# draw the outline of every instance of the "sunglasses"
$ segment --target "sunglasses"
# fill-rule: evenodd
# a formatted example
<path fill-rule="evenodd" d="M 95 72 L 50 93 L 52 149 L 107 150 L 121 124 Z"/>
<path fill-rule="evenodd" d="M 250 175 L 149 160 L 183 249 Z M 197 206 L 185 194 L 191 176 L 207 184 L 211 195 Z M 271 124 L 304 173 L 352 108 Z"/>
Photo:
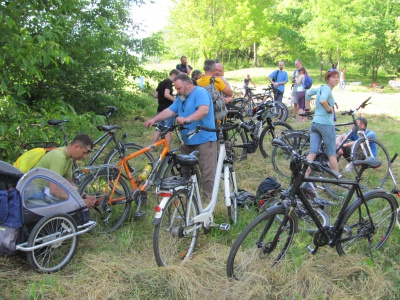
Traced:
<path fill-rule="evenodd" d="M 90 153 L 94 151 L 95 150 L 91 149 L 84 143 L 80 140 L 79 141 L 83 147 L 84 146 L 87 150 L 89 154 Z"/>
<path fill-rule="evenodd" d="M 333 68 L 332 68 L 326 72 L 333 72 L 338 70 L 334 68 Z"/>

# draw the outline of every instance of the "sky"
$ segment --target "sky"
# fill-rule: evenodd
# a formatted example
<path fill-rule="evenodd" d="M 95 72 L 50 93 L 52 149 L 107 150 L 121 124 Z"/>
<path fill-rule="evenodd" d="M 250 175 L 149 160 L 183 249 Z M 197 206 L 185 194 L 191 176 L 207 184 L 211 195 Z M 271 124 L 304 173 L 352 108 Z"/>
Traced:
<path fill-rule="evenodd" d="M 144 24 L 140 28 L 146 32 L 139 32 L 140 37 L 144 37 L 149 36 L 153 33 L 158 31 L 167 25 L 167 21 L 169 14 L 169 8 L 171 5 L 171 0 L 153 0 L 154 3 L 150 4 L 146 4 L 139 7 L 134 5 L 131 10 L 131 14 L 135 22 Z"/>

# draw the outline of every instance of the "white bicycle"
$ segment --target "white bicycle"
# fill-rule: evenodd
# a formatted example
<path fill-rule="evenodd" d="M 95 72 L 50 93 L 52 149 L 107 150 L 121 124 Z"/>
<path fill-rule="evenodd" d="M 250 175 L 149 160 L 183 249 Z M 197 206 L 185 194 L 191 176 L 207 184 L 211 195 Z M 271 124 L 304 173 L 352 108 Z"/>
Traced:
<path fill-rule="evenodd" d="M 233 166 L 233 155 L 229 146 L 227 146 L 224 140 L 224 132 L 233 129 L 241 125 L 237 123 L 231 126 L 215 129 L 199 126 L 194 130 L 188 133 L 188 138 L 202 130 L 219 133 L 219 152 L 214 184 L 210 203 L 204 209 L 201 201 L 199 185 L 197 178 L 194 173 L 194 167 L 198 162 L 197 156 L 198 150 L 188 155 L 178 155 L 178 162 L 183 165 L 189 167 L 191 171 L 191 175 L 189 180 L 179 177 L 171 177 L 162 180 L 157 188 L 158 195 L 163 197 L 159 205 L 155 207 L 156 212 L 154 222 L 153 247 L 154 253 L 158 266 L 164 266 L 177 264 L 185 261 L 190 258 L 194 251 L 201 229 L 206 233 L 214 226 L 223 230 L 230 230 L 230 224 L 226 223 L 218 224 L 215 223 L 213 214 L 216 206 L 221 178 L 223 175 L 225 204 L 227 208 L 229 221 L 233 224 L 237 222 L 237 207 L 236 198 L 238 194 L 238 189 L 236 181 L 236 175 Z"/>

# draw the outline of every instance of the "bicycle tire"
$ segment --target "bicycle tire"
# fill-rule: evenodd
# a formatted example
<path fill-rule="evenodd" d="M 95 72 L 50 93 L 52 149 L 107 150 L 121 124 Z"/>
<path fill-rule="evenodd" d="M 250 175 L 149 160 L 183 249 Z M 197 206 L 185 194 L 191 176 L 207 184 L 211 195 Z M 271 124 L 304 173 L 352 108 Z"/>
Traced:
<path fill-rule="evenodd" d="M 131 159 L 128 162 L 132 169 L 131 175 L 135 178 L 138 178 L 139 174 L 140 174 L 147 164 L 151 164 L 153 168 L 155 162 L 154 158 L 150 152 L 146 152 L 136 157 Z M 115 164 L 119 162 L 120 157 L 118 149 L 114 148 L 109 152 L 104 161 L 104 164 Z M 144 148 L 140 145 L 133 143 L 129 142 L 124 144 L 125 150 L 125 155 L 129 155 L 140 150 Z"/>
<path fill-rule="evenodd" d="M 396 199 L 392 195 L 381 190 L 377 190 L 364 193 L 365 203 L 359 198 L 349 206 L 345 213 L 341 224 L 342 232 L 336 244 L 336 249 L 339 255 L 354 253 L 368 254 L 373 250 L 378 250 L 386 243 L 391 233 L 396 222 L 397 208 L 397 204 Z M 365 205 L 367 205 L 372 219 L 373 225 L 372 227 L 367 213 Z"/>
<path fill-rule="evenodd" d="M 280 101 L 274 103 L 276 104 L 274 105 L 279 106 L 279 113 L 277 117 L 281 122 L 285 122 L 287 120 L 289 113 L 289 111 L 286 105 L 282 102 L 278 102 Z"/>
<path fill-rule="evenodd" d="M 232 101 L 234 107 L 242 114 L 243 118 L 245 118 L 252 115 L 252 109 L 251 100 L 249 100 L 243 97 L 239 98 L 237 98 Z"/>
<path fill-rule="evenodd" d="M 269 157 L 267 149 L 272 148 L 272 143 L 271 143 L 274 138 L 280 138 L 284 132 L 288 132 L 293 130 L 292 126 L 285 122 L 281 122 L 280 121 L 276 122 L 273 122 L 274 128 L 274 136 L 272 133 L 271 126 L 267 125 L 263 130 L 260 136 L 259 143 L 260 150 L 264 158 L 265 158 Z"/>
<path fill-rule="evenodd" d="M 352 161 L 365 159 L 367 157 L 373 157 L 381 161 L 381 166 L 375 169 L 368 169 L 364 171 L 363 176 L 363 181 L 368 187 L 372 189 L 377 188 L 382 188 L 385 183 L 390 175 L 389 173 L 389 169 L 391 166 L 391 159 L 386 148 L 384 147 L 382 143 L 375 139 L 368 138 L 368 143 L 375 143 L 377 146 L 377 157 L 374 157 L 372 153 L 368 149 L 368 147 L 364 147 L 365 143 L 365 138 L 361 138 L 357 140 L 352 149 Z M 360 170 L 360 166 L 353 166 L 358 171 Z"/>
<path fill-rule="evenodd" d="M 249 144 L 246 133 L 244 131 L 245 129 L 238 127 L 235 128 L 230 130 L 229 130 L 224 133 L 224 137 L 227 144 L 227 147 L 231 149 L 233 153 L 233 157 L 234 161 L 241 161 L 247 159 L 247 147 Z M 235 152 L 235 149 L 239 149 L 237 150 Z M 230 125 L 232 124 L 227 124 Z M 218 150 L 219 152 L 219 147 Z"/>
<path fill-rule="evenodd" d="M 291 154 L 281 148 L 275 145 L 272 151 L 272 164 L 276 172 L 280 175 L 284 177 L 289 178 L 293 175 L 290 168 Z M 284 135 L 280 139 L 290 146 L 300 154 L 304 156 L 308 156 L 310 145 L 310 139 L 309 135 L 303 133 L 297 132 L 293 132 Z"/>
<path fill-rule="evenodd" d="M 277 265 L 285 256 L 289 247 L 292 242 L 294 234 L 297 232 L 297 217 L 294 212 L 288 219 L 287 224 L 281 225 L 280 222 L 276 222 L 277 218 L 283 219 L 286 212 L 285 207 L 278 205 L 264 212 L 253 220 L 250 224 L 245 227 L 234 243 L 229 254 L 226 267 L 228 277 L 232 277 L 238 280 L 248 277 L 248 274 L 261 270 L 261 264 L 273 266 Z M 277 233 L 279 241 L 273 249 L 268 249 Z M 278 233 L 279 228 L 283 229 Z M 261 274 L 262 277 L 267 274 Z"/>
<path fill-rule="evenodd" d="M 99 173 L 88 176 L 83 182 L 79 188 L 78 192 L 80 195 L 84 194 L 91 196 L 96 197 L 98 202 L 96 207 L 89 210 L 91 220 L 96 221 L 97 225 L 93 230 L 100 232 L 112 232 L 119 228 L 127 220 L 131 207 L 131 199 L 129 198 L 131 193 L 128 185 L 122 175 L 116 183 L 115 176 L 111 173 L 106 171 L 100 171 Z M 113 197 L 111 205 L 108 205 L 108 201 L 113 188 L 115 184 L 117 184 Z"/>
<path fill-rule="evenodd" d="M 184 236 L 184 230 L 187 229 L 188 223 L 190 219 L 199 214 L 200 210 L 199 209 L 197 200 L 195 194 L 191 200 L 190 198 L 190 190 L 185 188 L 175 191 L 174 193 L 167 202 L 163 210 L 159 223 L 155 225 L 153 235 L 153 250 L 158 267 L 159 266 L 175 265 L 183 262 L 191 257 L 197 242 L 198 234 L 199 229 L 194 229 L 188 236 Z"/>
<path fill-rule="evenodd" d="M 38 249 L 27 252 L 27 259 L 29 264 L 35 271 L 43 273 L 52 273 L 61 270 L 70 262 L 76 251 L 78 243 L 78 236 L 74 236 L 61 241 L 56 241 L 50 245 L 44 246 Z M 33 228 L 29 235 L 27 243 L 27 247 L 31 247 L 40 245 L 45 241 L 53 240 L 67 235 L 76 233 L 78 231 L 76 223 L 71 216 L 63 213 L 57 213 L 42 218 Z"/>

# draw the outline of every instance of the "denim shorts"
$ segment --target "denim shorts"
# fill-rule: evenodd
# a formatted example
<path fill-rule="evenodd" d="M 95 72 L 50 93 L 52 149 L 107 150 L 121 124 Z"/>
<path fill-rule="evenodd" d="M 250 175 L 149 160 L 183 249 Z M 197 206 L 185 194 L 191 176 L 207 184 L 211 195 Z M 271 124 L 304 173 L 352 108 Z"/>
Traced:
<path fill-rule="evenodd" d="M 324 142 L 325 148 L 325 152 L 328 156 L 332 156 L 336 155 L 336 134 L 334 125 L 320 124 L 316 123 L 312 123 L 310 133 L 310 153 L 315 154 L 319 151 L 322 141 Z"/>
<path fill-rule="evenodd" d="M 160 124 L 162 126 L 166 127 L 170 127 L 174 124 L 175 118 L 175 116 L 171 117 L 162 121 L 161 121 L 157 123 Z"/>

